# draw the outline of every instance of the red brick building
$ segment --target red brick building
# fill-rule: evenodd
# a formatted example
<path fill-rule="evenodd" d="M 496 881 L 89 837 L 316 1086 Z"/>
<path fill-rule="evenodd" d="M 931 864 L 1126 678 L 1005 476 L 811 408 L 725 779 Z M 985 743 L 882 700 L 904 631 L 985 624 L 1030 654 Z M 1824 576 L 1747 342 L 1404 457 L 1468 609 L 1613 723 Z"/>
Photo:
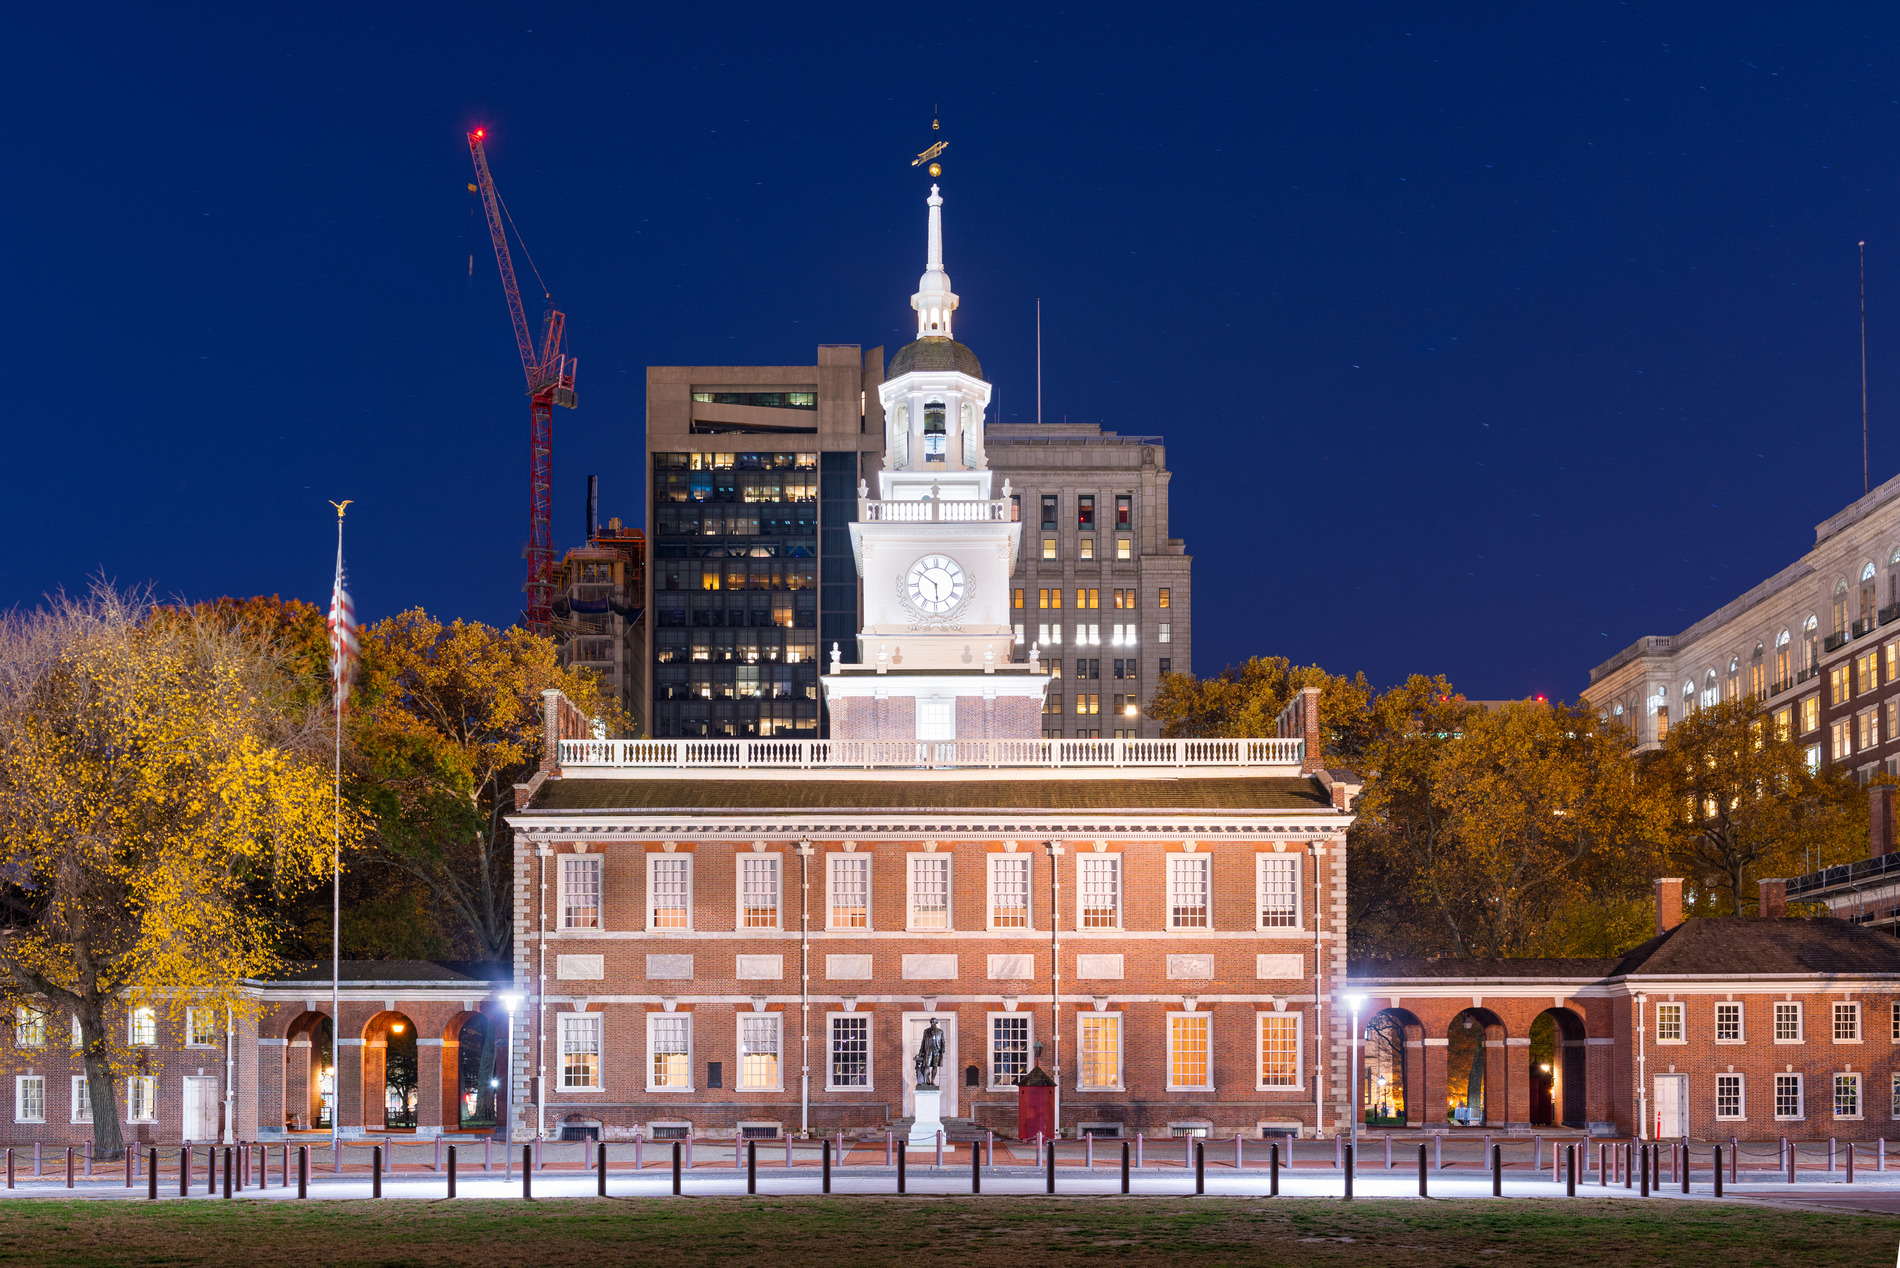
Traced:
<path fill-rule="evenodd" d="M 1900 940 L 1836 918 L 1786 918 L 1775 881 L 1764 884 L 1764 916 L 1682 920 L 1681 881 L 1658 881 L 1659 936 L 1614 959 L 1365 961 L 1351 967 L 1351 993 L 1364 995 L 1369 1037 L 1362 1095 L 1381 1121 L 1436 1130 L 1509 1130 L 1558 1123 L 1602 1133 L 1711 1138 L 1833 1137 L 1870 1139 L 1894 1134 L 1900 1103 Z"/>

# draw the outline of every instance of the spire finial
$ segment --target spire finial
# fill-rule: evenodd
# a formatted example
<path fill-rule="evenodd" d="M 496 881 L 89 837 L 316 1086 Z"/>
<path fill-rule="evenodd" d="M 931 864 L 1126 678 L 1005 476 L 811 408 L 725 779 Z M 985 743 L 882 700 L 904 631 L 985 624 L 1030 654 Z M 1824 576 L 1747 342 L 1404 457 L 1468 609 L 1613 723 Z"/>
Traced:
<path fill-rule="evenodd" d="M 918 337 L 952 338 L 951 314 L 958 306 L 958 298 L 951 290 L 951 282 L 944 270 L 943 257 L 941 209 L 943 202 L 938 186 L 933 184 L 927 202 L 928 207 L 927 258 L 926 269 L 920 280 L 918 291 L 912 298 L 912 307 L 918 314 Z"/>

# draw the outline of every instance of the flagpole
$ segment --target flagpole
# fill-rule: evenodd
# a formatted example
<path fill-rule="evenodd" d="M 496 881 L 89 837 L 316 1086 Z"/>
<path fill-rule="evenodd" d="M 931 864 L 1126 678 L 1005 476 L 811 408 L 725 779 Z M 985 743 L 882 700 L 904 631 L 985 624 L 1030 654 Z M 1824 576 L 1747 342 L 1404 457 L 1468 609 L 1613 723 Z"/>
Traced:
<path fill-rule="evenodd" d="M 333 831 L 333 918 L 331 1076 L 332 1087 L 331 1134 L 333 1148 L 340 1142 L 341 1078 L 340 972 L 340 836 L 341 714 L 353 668 L 354 618 L 343 583 L 343 518 L 350 500 L 332 504 L 337 512 L 337 559 L 330 617 L 331 663 L 334 709 Z"/>
<path fill-rule="evenodd" d="M 340 1069 L 341 1028 L 340 1023 L 340 781 L 342 693 L 333 674 L 335 738 L 333 800 L 333 964 L 331 1068 L 332 1094 L 331 1122 L 333 1147 L 340 1139 L 340 1110 L 341 1106 Z M 346 503 L 338 506 L 337 573 L 339 587 L 342 568 L 343 519 Z"/>

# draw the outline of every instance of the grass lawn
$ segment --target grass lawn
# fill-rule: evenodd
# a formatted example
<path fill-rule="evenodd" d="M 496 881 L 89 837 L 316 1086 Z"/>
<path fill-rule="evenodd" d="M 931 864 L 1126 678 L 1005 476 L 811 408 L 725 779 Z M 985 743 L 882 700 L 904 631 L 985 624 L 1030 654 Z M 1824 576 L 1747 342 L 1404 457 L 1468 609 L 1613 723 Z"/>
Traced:
<path fill-rule="evenodd" d="M 687 1268 L 744 1259 L 767 1268 L 841 1268 L 852 1265 L 1054 1265 L 1107 1262 L 1134 1265 L 1387 1265 L 1408 1268 L 1495 1264 L 1571 1268 L 1580 1263 L 1639 1265 L 1861 1265 L 1893 1262 L 1900 1239 L 1900 1217 L 1735 1205 L 1546 1200 L 1427 1202 L 1201 1199 L 854 1197 L 559 1200 L 550 1201 L 181 1203 L 9 1201 L 0 1206 L 0 1263 L 46 1265 L 454 1265 L 460 1268 L 529 1263 L 638 1263 Z"/>

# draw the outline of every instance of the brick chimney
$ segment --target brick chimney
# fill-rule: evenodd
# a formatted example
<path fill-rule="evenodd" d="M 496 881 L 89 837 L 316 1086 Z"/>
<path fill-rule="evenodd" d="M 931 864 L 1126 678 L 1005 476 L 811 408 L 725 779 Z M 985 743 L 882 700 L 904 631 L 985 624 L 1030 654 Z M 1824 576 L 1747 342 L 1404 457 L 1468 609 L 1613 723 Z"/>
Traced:
<path fill-rule="evenodd" d="M 1762 879 L 1758 882 L 1759 890 L 1759 915 L 1766 918 L 1782 918 L 1786 916 L 1787 896 L 1786 892 L 1787 886 L 1785 879 Z"/>
<path fill-rule="evenodd" d="M 1683 923 L 1683 878 L 1657 878 L 1654 883 L 1656 914 L 1656 931 L 1659 936 Z"/>
<path fill-rule="evenodd" d="M 1870 817 L 1869 858 L 1876 859 L 1895 851 L 1895 799 L 1896 787 L 1891 785 L 1876 785 L 1869 789 Z"/>

